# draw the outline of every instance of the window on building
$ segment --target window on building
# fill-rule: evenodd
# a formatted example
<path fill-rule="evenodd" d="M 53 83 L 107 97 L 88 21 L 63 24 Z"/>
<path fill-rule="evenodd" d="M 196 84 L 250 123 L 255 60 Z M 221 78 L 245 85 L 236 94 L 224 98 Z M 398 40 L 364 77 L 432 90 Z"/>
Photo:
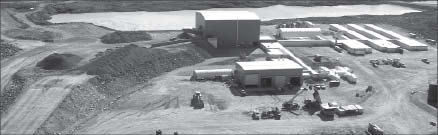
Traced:
<path fill-rule="evenodd" d="M 264 88 L 268 88 L 272 87 L 272 78 L 261 78 L 261 87 Z"/>
<path fill-rule="evenodd" d="M 301 81 L 300 77 L 291 77 L 290 80 L 290 84 L 293 86 L 300 86 L 301 85 Z"/>

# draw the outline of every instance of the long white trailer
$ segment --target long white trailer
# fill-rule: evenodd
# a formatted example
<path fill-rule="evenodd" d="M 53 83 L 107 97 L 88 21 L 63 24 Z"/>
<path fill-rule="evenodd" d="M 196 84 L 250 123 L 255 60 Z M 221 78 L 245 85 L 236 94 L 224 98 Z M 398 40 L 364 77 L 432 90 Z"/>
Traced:
<path fill-rule="evenodd" d="M 412 51 L 424 51 L 428 50 L 428 46 L 422 43 L 412 39 L 406 37 L 396 33 L 392 31 L 386 30 L 375 25 L 371 24 L 365 24 L 365 28 L 369 29 L 385 36 L 392 38 L 392 40 L 388 40 L 395 44 L 407 50 Z"/>
<path fill-rule="evenodd" d="M 388 40 L 390 39 L 386 37 L 373 31 L 369 30 L 366 29 L 356 24 L 347 24 L 347 28 L 354 30 L 359 33 L 371 39 L 379 39 L 384 40 Z"/>
<path fill-rule="evenodd" d="M 371 47 L 382 52 L 394 53 L 398 53 L 400 51 L 401 47 L 389 41 L 383 40 L 365 40 L 367 41 L 362 41 L 362 42 Z"/>

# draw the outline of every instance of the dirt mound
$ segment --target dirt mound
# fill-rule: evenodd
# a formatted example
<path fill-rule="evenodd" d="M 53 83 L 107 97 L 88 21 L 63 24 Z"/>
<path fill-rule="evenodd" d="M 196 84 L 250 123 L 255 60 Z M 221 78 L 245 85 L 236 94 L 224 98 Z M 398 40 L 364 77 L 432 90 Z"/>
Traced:
<path fill-rule="evenodd" d="M 145 31 L 115 31 L 117 32 L 110 33 L 105 35 L 101 37 L 101 42 L 107 44 L 123 43 L 127 43 L 141 41 L 147 41 L 152 39 L 152 37 L 150 34 Z"/>
<path fill-rule="evenodd" d="M 1 40 L 0 51 L 0 59 L 3 60 L 5 58 L 15 55 L 18 51 L 23 50 L 3 40 Z"/>
<path fill-rule="evenodd" d="M 71 69 L 75 67 L 82 59 L 82 58 L 76 55 L 70 54 L 61 54 L 55 53 L 53 54 L 52 54 L 43 59 L 42 61 L 38 62 L 36 66 L 46 70 L 58 70 Z"/>
<path fill-rule="evenodd" d="M 163 49 L 138 47 L 137 45 L 129 45 L 106 53 L 80 68 L 81 70 L 86 72 L 91 75 L 97 75 L 97 85 L 102 85 L 104 92 L 110 95 L 123 95 L 119 92 L 127 92 L 125 91 L 120 91 L 120 89 L 124 89 L 129 83 L 144 82 L 165 72 L 168 72 L 180 67 L 191 65 L 201 62 L 207 57 L 200 49 L 192 45 L 184 46 L 179 46 L 177 50 L 171 52 Z M 113 83 L 115 82 L 122 82 L 120 83 Z"/>

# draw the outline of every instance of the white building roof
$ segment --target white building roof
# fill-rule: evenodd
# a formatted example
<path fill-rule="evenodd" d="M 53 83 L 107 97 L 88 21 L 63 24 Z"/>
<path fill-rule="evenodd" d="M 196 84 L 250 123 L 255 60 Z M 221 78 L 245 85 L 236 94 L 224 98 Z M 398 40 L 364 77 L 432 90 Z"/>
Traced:
<path fill-rule="evenodd" d="M 262 40 L 275 40 L 275 38 L 271 36 L 265 35 L 260 35 L 259 39 Z"/>
<path fill-rule="evenodd" d="M 361 31 L 365 32 L 369 34 L 373 35 L 373 36 L 383 40 L 388 40 L 390 39 L 373 31 L 368 30 L 356 24 L 348 24 L 349 26 Z"/>
<path fill-rule="evenodd" d="M 382 47 L 391 48 L 401 48 L 397 45 L 396 45 L 393 43 L 386 40 L 368 40 L 371 42 Z"/>
<path fill-rule="evenodd" d="M 348 29 L 341 25 L 337 24 L 329 24 L 330 26 L 336 28 L 337 30 L 344 31 L 348 30 Z"/>
<path fill-rule="evenodd" d="M 356 40 L 338 40 L 339 43 L 342 43 L 350 48 L 356 49 L 360 49 L 362 48 L 366 49 L 370 48 L 370 47 Z"/>
<path fill-rule="evenodd" d="M 199 13 L 203 16 L 205 20 L 260 20 L 260 19 L 255 13 L 247 11 L 196 11 Z"/>
<path fill-rule="evenodd" d="M 302 67 L 298 64 L 291 60 L 287 59 L 276 61 L 260 61 L 242 62 L 236 62 L 236 64 L 240 66 L 244 70 L 262 70 L 281 69 L 302 69 Z"/>
<path fill-rule="evenodd" d="M 267 53 L 270 55 L 283 55 L 283 52 L 279 49 L 275 48 L 271 48 L 270 50 L 269 48 Z"/>
<path fill-rule="evenodd" d="M 266 49 L 275 48 L 280 48 L 283 46 L 278 42 L 275 42 L 271 43 L 261 43 L 262 47 Z"/>
<path fill-rule="evenodd" d="M 321 32 L 321 28 L 279 28 L 279 31 L 282 32 Z"/>

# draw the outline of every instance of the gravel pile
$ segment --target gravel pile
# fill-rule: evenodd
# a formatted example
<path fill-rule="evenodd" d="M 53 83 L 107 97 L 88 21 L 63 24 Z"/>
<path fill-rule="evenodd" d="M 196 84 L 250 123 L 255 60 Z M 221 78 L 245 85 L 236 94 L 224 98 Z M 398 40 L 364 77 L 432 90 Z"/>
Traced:
<path fill-rule="evenodd" d="M 14 56 L 18 51 L 23 50 L 17 47 L 12 44 L 8 43 L 3 40 L 1 40 L 0 51 L 0 59 L 2 60 L 11 56 Z"/>
<path fill-rule="evenodd" d="M 38 62 L 36 66 L 46 70 L 60 70 L 71 69 L 75 67 L 82 59 L 82 58 L 76 55 L 70 54 L 61 54 L 55 53 L 53 54 L 52 54 L 43 59 L 42 61 Z"/>

